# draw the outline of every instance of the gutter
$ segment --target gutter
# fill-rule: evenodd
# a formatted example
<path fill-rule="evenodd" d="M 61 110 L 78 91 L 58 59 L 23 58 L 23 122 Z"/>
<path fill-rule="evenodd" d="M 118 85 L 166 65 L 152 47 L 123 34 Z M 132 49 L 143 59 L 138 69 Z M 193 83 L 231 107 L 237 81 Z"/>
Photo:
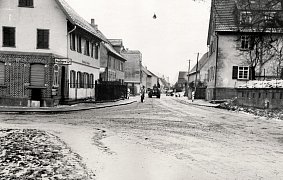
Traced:
<path fill-rule="evenodd" d="M 215 79 L 214 90 L 213 97 L 214 95 L 213 99 L 216 100 L 216 93 L 217 79 L 217 74 L 218 66 L 217 68 L 218 60 L 218 55 L 219 41 L 219 37 L 217 33 L 216 34 L 216 58 L 215 73 Z"/>

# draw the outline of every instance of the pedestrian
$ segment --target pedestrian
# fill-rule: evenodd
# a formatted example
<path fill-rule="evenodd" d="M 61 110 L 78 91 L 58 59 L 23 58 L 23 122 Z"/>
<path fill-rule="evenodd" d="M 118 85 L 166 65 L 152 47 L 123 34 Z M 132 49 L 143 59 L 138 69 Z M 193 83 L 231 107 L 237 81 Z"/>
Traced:
<path fill-rule="evenodd" d="M 192 103 L 194 101 L 195 91 L 192 91 Z"/>
<path fill-rule="evenodd" d="M 141 95 L 141 102 L 143 103 L 145 95 L 145 86 L 142 86 L 140 93 Z"/>
<path fill-rule="evenodd" d="M 127 91 L 127 99 L 129 99 L 130 95 L 130 88 L 128 88 Z"/>

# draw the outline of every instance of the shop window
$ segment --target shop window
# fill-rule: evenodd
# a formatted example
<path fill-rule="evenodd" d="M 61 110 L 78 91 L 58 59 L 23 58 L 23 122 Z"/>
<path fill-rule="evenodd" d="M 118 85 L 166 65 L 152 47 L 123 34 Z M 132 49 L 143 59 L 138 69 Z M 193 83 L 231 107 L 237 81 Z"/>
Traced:
<path fill-rule="evenodd" d="M 88 73 L 84 73 L 84 88 L 89 88 L 89 74 Z"/>
<path fill-rule="evenodd" d="M 81 88 L 82 84 L 82 76 L 81 72 L 77 72 L 77 87 L 80 88 Z"/>

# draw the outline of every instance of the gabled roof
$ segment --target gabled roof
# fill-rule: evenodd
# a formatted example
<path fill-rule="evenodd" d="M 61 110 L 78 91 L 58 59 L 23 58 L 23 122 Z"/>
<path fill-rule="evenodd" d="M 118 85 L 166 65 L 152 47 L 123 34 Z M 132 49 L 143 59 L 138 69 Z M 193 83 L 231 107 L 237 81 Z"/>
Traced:
<path fill-rule="evenodd" d="M 147 67 L 146 69 L 143 65 L 141 68 L 144 73 L 148 76 L 152 76 L 152 75 L 147 69 Z"/>
<path fill-rule="evenodd" d="M 208 57 L 208 52 L 204 54 L 198 62 L 198 67 L 198 71 L 202 69 L 202 68 L 207 62 L 209 58 Z M 190 70 L 190 74 L 192 74 L 196 73 L 196 67 L 197 65 L 196 65 Z"/>
<path fill-rule="evenodd" d="M 108 51 L 109 52 L 113 55 L 120 59 L 121 60 L 126 61 L 126 58 L 124 57 L 115 50 L 112 46 L 113 45 L 111 45 L 108 43 L 102 43 Z"/>
<path fill-rule="evenodd" d="M 107 40 L 105 37 L 98 29 L 94 27 L 89 23 L 85 20 L 71 8 L 68 3 L 63 0 L 55 0 L 58 4 L 64 13 L 67 17 L 67 18 L 71 23 L 76 25 L 87 31 L 97 37 L 103 41 L 107 42 Z"/>

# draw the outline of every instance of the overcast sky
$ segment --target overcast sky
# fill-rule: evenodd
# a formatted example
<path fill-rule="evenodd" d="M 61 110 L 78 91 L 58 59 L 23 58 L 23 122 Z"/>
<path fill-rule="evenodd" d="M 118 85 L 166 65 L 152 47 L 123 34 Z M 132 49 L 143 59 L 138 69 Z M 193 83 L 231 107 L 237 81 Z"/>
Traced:
<path fill-rule="evenodd" d="M 122 39 L 125 47 L 134 50 L 141 50 L 143 57 L 143 65 L 154 73 L 168 77 L 171 83 L 175 83 L 177 79 L 178 71 L 188 71 L 188 60 L 191 59 L 191 68 L 196 63 L 197 53 L 203 54 L 208 50 L 206 45 L 210 8 L 210 1 L 202 2 L 195 2 L 192 0 L 82 0 L 66 0 L 73 9 L 85 19 L 89 21 L 93 18 L 98 27 L 108 39 Z M 158 18 L 153 19 L 154 12 Z"/>

